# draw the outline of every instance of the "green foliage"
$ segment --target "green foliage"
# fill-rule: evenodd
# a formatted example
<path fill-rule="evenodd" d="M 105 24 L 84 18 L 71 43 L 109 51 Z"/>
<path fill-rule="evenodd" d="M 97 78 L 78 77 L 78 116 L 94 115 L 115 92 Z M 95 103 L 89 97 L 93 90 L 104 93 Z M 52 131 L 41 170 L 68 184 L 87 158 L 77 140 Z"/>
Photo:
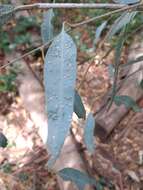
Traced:
<path fill-rule="evenodd" d="M 23 172 L 18 175 L 19 179 L 23 182 L 27 181 L 29 178 L 28 174 L 24 172 Z"/>
<path fill-rule="evenodd" d="M 16 87 L 15 89 L 15 83 L 14 82 L 16 78 L 16 73 L 14 71 L 10 71 L 10 73 L 9 74 L 1 75 L 0 76 L 0 92 L 2 92 L 15 91 Z"/>
<path fill-rule="evenodd" d="M 7 32 L 3 32 L 0 28 L 0 43 L 1 41 L 0 45 L 0 49 L 4 51 L 4 52 L 8 52 L 11 50 L 9 49 L 10 41 L 9 36 Z"/>
<path fill-rule="evenodd" d="M 34 28 L 39 28 L 35 17 L 28 17 L 28 18 L 21 16 L 17 21 L 17 23 L 15 27 L 10 30 L 12 31 L 3 31 L 1 27 L 0 30 L 0 41 L 1 41 L 0 45 L 0 49 L 4 51 L 5 52 L 10 52 L 14 49 L 20 45 L 28 44 L 29 46 L 31 43 L 31 35 L 30 30 Z M 10 37 L 13 36 L 13 39 Z"/>
<path fill-rule="evenodd" d="M 5 163 L 5 164 L 1 166 L 1 168 L 3 171 L 3 172 L 7 173 L 11 173 L 12 171 L 12 165 L 9 163 Z"/>
<path fill-rule="evenodd" d="M 17 23 L 16 25 L 13 29 L 14 34 L 15 33 L 19 33 L 17 34 L 28 32 L 26 31 L 34 28 L 38 28 L 39 30 L 39 26 L 37 22 L 36 17 L 32 16 L 28 17 L 20 16 L 18 20 L 17 19 Z"/>

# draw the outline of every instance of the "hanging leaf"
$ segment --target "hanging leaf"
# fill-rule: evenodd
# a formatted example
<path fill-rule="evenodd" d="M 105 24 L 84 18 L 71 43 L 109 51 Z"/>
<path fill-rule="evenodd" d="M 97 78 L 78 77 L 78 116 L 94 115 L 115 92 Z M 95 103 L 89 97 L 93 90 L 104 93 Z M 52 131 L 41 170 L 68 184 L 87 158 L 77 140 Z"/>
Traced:
<path fill-rule="evenodd" d="M 74 105 L 74 111 L 79 118 L 81 118 L 85 119 L 86 115 L 86 112 L 84 106 L 82 102 L 82 100 L 80 96 L 76 90 L 75 90 Z"/>
<path fill-rule="evenodd" d="M 123 104 L 128 108 L 132 108 L 134 110 L 132 111 L 139 112 L 141 110 L 134 100 L 129 96 L 123 95 L 121 96 L 116 96 L 114 97 L 114 101 L 117 106 L 119 106 Z"/>
<path fill-rule="evenodd" d="M 15 7 L 13 5 L 9 4 L 2 4 L 4 5 L 0 5 L 0 25 L 3 25 L 4 24 L 12 18 L 14 10 Z"/>
<path fill-rule="evenodd" d="M 8 142 L 8 140 L 4 134 L 0 132 L 0 147 L 6 148 L 5 147 L 7 146 Z"/>
<path fill-rule="evenodd" d="M 108 69 L 109 76 L 112 80 L 113 79 L 115 71 L 115 69 L 113 65 L 111 64 L 109 64 Z"/>
<path fill-rule="evenodd" d="M 125 39 L 124 35 L 125 33 L 125 27 L 124 27 L 118 40 L 115 50 L 115 61 L 114 78 L 113 85 L 112 89 L 111 100 L 109 104 L 108 109 L 111 107 L 114 100 L 114 98 L 116 94 L 116 89 L 118 77 L 119 68 L 120 64 L 120 59 L 123 46 Z"/>
<path fill-rule="evenodd" d="M 94 134 L 95 122 L 95 118 L 94 118 L 92 113 L 89 113 L 89 114 L 86 121 L 84 133 L 84 139 L 87 149 L 91 152 L 89 153 L 93 153 L 95 149 L 94 138 Z"/>
<path fill-rule="evenodd" d="M 96 45 L 98 42 L 101 36 L 102 32 L 105 28 L 107 24 L 107 21 L 105 21 L 99 26 L 98 26 L 96 30 L 94 44 Z"/>
<path fill-rule="evenodd" d="M 41 26 L 41 34 L 43 43 L 45 43 L 49 41 L 49 40 L 53 38 L 53 29 L 52 20 L 54 16 L 54 14 L 53 9 L 50 9 L 46 12 L 44 12 L 43 17 L 43 22 Z"/>
<path fill-rule="evenodd" d="M 122 64 L 121 67 L 129 66 L 130 65 L 143 61 L 143 55 L 138 57 L 134 60 L 129 61 L 125 64 Z"/>
<path fill-rule="evenodd" d="M 140 0 L 112 0 L 116 3 L 123 4 L 134 4 L 140 2 Z"/>
<path fill-rule="evenodd" d="M 110 30 L 109 31 L 107 36 L 107 40 L 111 40 L 112 36 L 116 34 L 120 29 L 124 27 L 130 22 L 131 22 L 131 21 L 135 16 L 137 13 L 138 12 L 134 11 L 132 12 L 126 12 L 122 13 L 122 15 L 120 17 L 116 19 L 113 25 L 112 25 Z"/>
<path fill-rule="evenodd" d="M 95 186 L 97 185 L 95 179 L 90 177 L 90 176 L 87 175 L 87 174 L 75 169 L 71 168 L 65 168 L 61 170 L 58 173 L 58 175 L 66 181 L 71 181 L 75 183 L 79 189 L 79 190 L 83 190 L 86 184 L 90 184 Z"/>
<path fill-rule="evenodd" d="M 44 75 L 45 96 L 46 100 L 46 105 L 48 116 L 48 134 L 49 134 L 47 142 L 48 148 L 51 154 L 51 157 L 48 163 L 49 166 L 52 166 L 59 154 L 61 148 L 68 133 L 70 126 L 73 112 L 74 96 L 75 90 L 74 90 L 76 78 L 76 58 L 77 52 L 76 47 L 71 37 L 65 32 L 63 27 L 61 32 L 54 40 L 49 48 L 45 58 Z"/>
<path fill-rule="evenodd" d="M 140 83 L 140 86 L 143 90 L 143 78 Z"/>

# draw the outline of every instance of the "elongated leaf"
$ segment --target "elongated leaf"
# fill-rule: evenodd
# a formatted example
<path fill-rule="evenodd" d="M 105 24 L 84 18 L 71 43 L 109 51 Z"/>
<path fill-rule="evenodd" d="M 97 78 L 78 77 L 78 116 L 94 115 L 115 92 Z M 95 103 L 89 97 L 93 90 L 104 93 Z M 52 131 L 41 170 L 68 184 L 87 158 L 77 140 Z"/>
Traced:
<path fill-rule="evenodd" d="M 113 79 L 115 71 L 115 69 L 112 64 L 109 64 L 108 69 L 109 76 L 112 80 Z"/>
<path fill-rule="evenodd" d="M 46 105 L 48 116 L 48 134 L 49 134 L 47 142 L 48 147 L 51 154 L 52 155 L 48 163 L 50 167 L 54 163 L 60 152 L 60 150 L 68 133 L 70 127 L 72 116 L 73 110 L 74 98 L 75 90 L 74 90 L 76 78 L 76 56 L 77 52 L 76 47 L 71 37 L 62 29 L 62 31 L 54 40 L 49 48 L 45 58 L 44 75 L 45 94 L 46 100 Z"/>
<path fill-rule="evenodd" d="M 122 13 L 122 15 L 118 18 L 116 19 L 109 32 L 107 36 L 107 40 L 110 40 L 112 37 L 114 35 L 122 28 L 128 24 L 135 16 L 137 13 L 138 12 L 134 11 L 132 12 L 126 12 Z"/>
<path fill-rule="evenodd" d="M 106 26 L 107 25 L 107 21 L 104 21 L 101 25 L 97 27 L 96 31 L 95 36 L 94 44 L 96 44 L 99 40 L 101 36 L 102 32 Z"/>
<path fill-rule="evenodd" d="M 140 0 L 112 0 L 116 3 L 123 4 L 134 4 L 140 2 Z"/>
<path fill-rule="evenodd" d="M 140 86 L 143 90 L 143 78 L 140 83 Z"/>
<path fill-rule="evenodd" d="M 41 34 L 43 43 L 45 43 L 49 41 L 49 40 L 53 38 L 53 30 L 52 19 L 54 16 L 54 14 L 53 9 L 50 9 L 46 12 L 44 12 L 43 17 L 43 22 L 41 26 Z"/>
<path fill-rule="evenodd" d="M 139 112 L 141 110 L 134 100 L 129 96 L 124 95 L 122 96 L 116 96 L 114 97 L 114 101 L 117 106 L 119 106 L 123 104 L 128 108 L 132 108 L 135 112 Z"/>
<path fill-rule="evenodd" d="M 143 61 L 143 55 L 138 57 L 134 60 L 129 61 L 125 64 L 122 64 L 121 67 L 129 66 L 130 65 Z"/>
<path fill-rule="evenodd" d="M 82 102 L 82 100 L 80 96 L 76 90 L 75 90 L 74 105 L 74 111 L 79 118 L 81 118 L 85 119 L 86 115 L 86 112 L 84 106 Z"/>
<path fill-rule="evenodd" d="M 114 78 L 112 90 L 111 99 L 110 103 L 108 107 L 108 110 L 112 105 L 113 101 L 116 94 L 116 88 L 118 77 L 119 68 L 120 64 L 119 66 L 120 62 L 120 58 L 123 46 L 125 40 L 124 36 L 125 32 L 125 27 L 124 27 L 120 36 L 117 43 L 115 50 L 115 63 Z"/>
<path fill-rule="evenodd" d="M 14 10 L 14 6 L 10 4 L 2 4 L 4 5 L 0 5 L 0 25 L 3 25 L 4 24 L 12 18 Z"/>
<path fill-rule="evenodd" d="M 83 190 L 86 184 L 91 184 L 96 186 L 96 182 L 94 178 L 89 177 L 87 174 L 75 169 L 71 168 L 65 168 L 61 170 L 58 173 L 58 175 L 64 179 L 66 181 L 71 181 L 75 183 L 79 189 L 79 190 Z"/>
<path fill-rule="evenodd" d="M 93 153 L 95 149 L 94 138 L 94 134 L 95 122 L 95 118 L 94 118 L 92 113 L 89 113 L 89 114 L 86 121 L 84 133 L 84 139 L 87 149 L 92 153 Z"/>

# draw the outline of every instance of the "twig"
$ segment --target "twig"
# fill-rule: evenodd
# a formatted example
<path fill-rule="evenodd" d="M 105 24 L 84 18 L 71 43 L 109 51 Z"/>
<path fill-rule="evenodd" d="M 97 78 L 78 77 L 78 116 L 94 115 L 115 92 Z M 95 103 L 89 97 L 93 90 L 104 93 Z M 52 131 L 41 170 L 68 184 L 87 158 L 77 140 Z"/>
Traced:
<path fill-rule="evenodd" d="M 33 53 L 46 47 L 52 42 L 50 41 L 34 49 L 29 52 L 28 52 L 21 56 L 17 58 L 12 60 L 13 61 L 6 63 L 8 64 L 4 64 L 4 65 L 0 67 L 0 69 L 2 69 L 16 62 L 29 55 Z"/>
<path fill-rule="evenodd" d="M 74 8 L 72 9 L 78 8 L 82 8 L 99 9 L 117 9 L 125 7 L 129 7 L 128 5 L 124 4 L 107 3 L 33 3 L 35 4 L 23 5 L 19 6 L 15 8 L 15 11 L 27 10 L 35 8 L 38 9 L 47 9 L 51 8 L 55 9 L 56 8 L 60 9 L 62 8 L 67 9 Z"/>
<path fill-rule="evenodd" d="M 74 24 L 67 23 L 70 27 L 75 28 L 73 27 L 78 27 L 82 25 L 84 25 L 99 19 L 109 16 L 113 14 L 120 13 L 120 12 L 133 9 L 143 5 L 143 2 L 133 5 L 127 6 L 125 6 L 122 8 L 112 11 L 106 13 L 102 15 L 97 16 L 86 20 L 85 21 Z"/>

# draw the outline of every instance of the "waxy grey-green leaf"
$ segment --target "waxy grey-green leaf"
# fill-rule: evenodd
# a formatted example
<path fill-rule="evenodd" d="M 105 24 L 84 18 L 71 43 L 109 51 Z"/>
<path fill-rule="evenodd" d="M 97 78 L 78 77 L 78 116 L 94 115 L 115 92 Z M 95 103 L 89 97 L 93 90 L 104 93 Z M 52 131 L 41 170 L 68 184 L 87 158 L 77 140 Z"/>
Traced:
<path fill-rule="evenodd" d="M 73 168 L 65 168 L 61 170 L 58 173 L 59 176 L 61 177 L 66 181 L 71 181 L 75 183 L 79 189 L 80 190 L 84 190 L 84 188 L 86 184 L 90 184 L 96 186 L 97 184 L 94 178 L 92 178 L 87 174 Z"/>
<path fill-rule="evenodd" d="M 123 4 L 134 4 L 140 2 L 140 0 L 112 0 L 116 3 Z"/>
<path fill-rule="evenodd" d="M 76 90 L 75 90 L 74 105 L 74 111 L 78 117 L 78 118 L 82 118 L 85 119 L 86 115 L 86 111 L 82 102 L 82 100 L 80 96 Z"/>
<path fill-rule="evenodd" d="M 107 24 L 107 21 L 104 21 L 101 25 L 97 27 L 95 34 L 95 38 L 94 43 L 96 45 L 100 39 L 102 32 L 105 28 Z"/>
<path fill-rule="evenodd" d="M 132 12 L 125 12 L 121 14 L 121 16 L 116 19 L 114 23 L 111 27 L 111 28 L 108 33 L 107 38 L 107 40 L 111 40 L 111 39 L 113 36 L 114 35 L 121 29 L 126 26 L 130 21 L 131 23 L 131 21 L 135 16 L 137 13 L 138 12 L 134 11 Z"/>
<path fill-rule="evenodd" d="M 76 62 L 77 50 L 75 45 L 71 37 L 62 29 L 61 33 L 55 38 L 49 48 L 45 58 L 44 73 L 44 82 L 45 90 L 46 106 L 48 117 L 48 132 L 49 136 L 47 141 L 48 149 L 51 155 L 48 165 L 52 166 L 56 160 L 59 154 L 65 139 L 68 134 L 70 126 L 71 126 L 71 122 L 73 111 L 74 98 L 75 92 L 74 87 L 75 89 L 76 73 Z"/>
<path fill-rule="evenodd" d="M 93 153 L 95 149 L 94 138 L 94 134 L 95 122 L 95 118 L 94 118 L 92 113 L 89 113 L 86 121 L 84 132 L 84 141 L 86 145 L 86 146 L 90 153 Z"/>
<path fill-rule="evenodd" d="M 43 22 L 41 26 L 41 34 L 43 43 L 45 43 L 52 39 L 53 37 L 53 27 L 52 20 L 54 16 L 54 14 L 53 9 L 49 9 L 47 12 L 44 12 L 43 17 Z"/>
<path fill-rule="evenodd" d="M 119 106 L 123 104 L 128 108 L 132 108 L 134 110 L 132 111 L 138 112 L 142 110 L 140 108 L 137 104 L 130 96 L 123 95 L 121 96 L 116 96 L 114 97 L 114 101 L 117 106 Z"/>

